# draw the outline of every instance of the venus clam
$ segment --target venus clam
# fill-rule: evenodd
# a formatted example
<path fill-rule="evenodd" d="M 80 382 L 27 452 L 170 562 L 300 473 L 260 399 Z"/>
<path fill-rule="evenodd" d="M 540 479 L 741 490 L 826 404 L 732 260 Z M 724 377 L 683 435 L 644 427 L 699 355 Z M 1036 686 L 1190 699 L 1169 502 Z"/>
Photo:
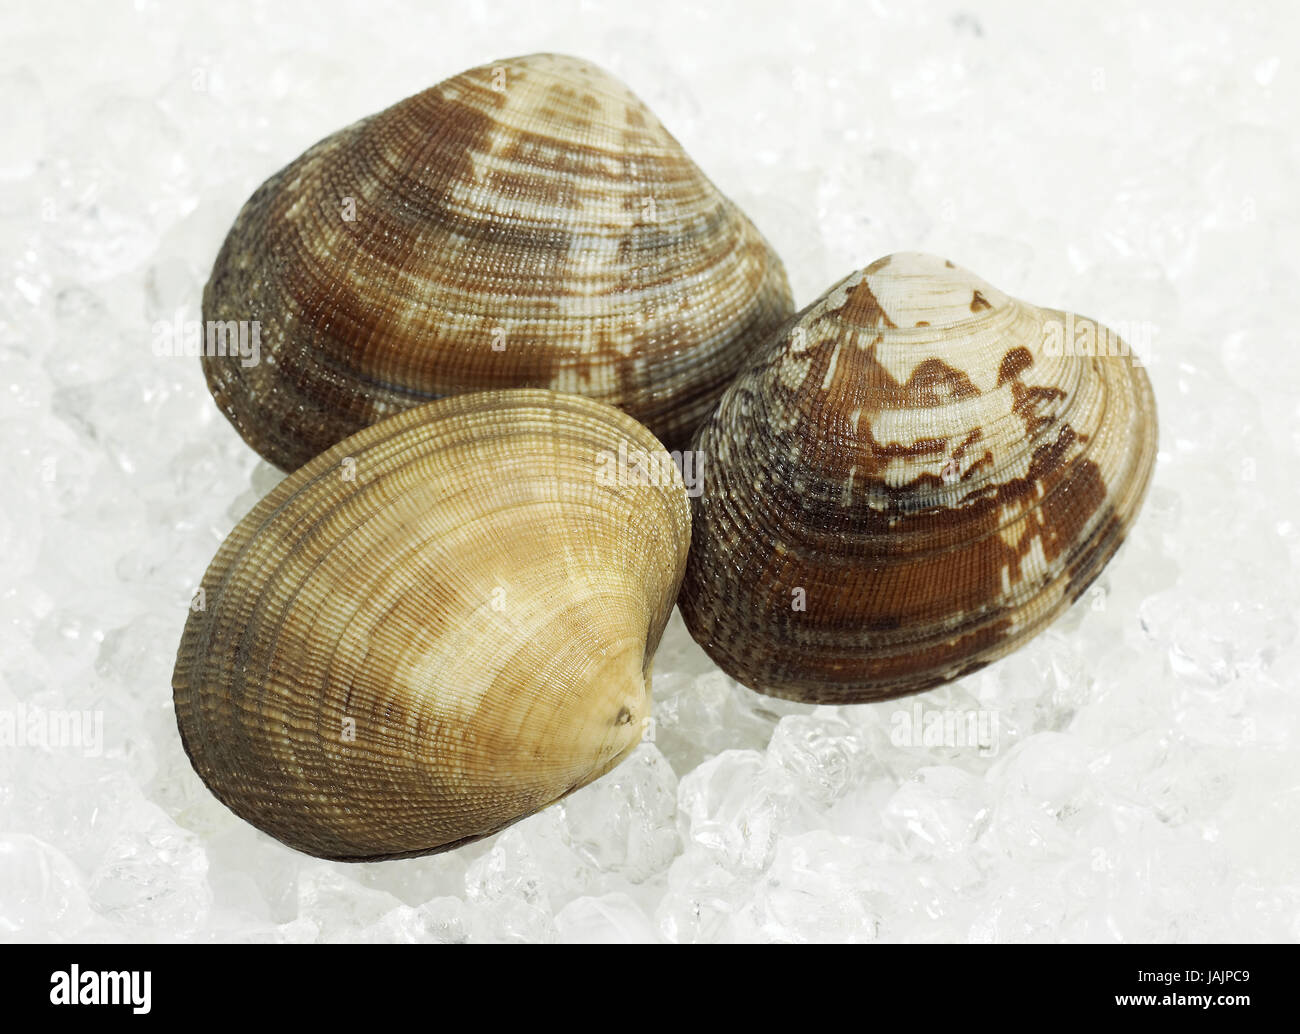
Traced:
<path fill-rule="evenodd" d="M 650 432 L 617 409 L 579 396 L 523 390 L 462 395 L 408 411 L 353 435 L 285 479 L 244 518 L 223 544 L 204 578 L 205 607 L 189 615 L 173 676 L 175 707 L 184 746 L 203 781 L 234 812 L 296 849 L 325 857 L 358 860 L 424 854 L 483 837 L 583 786 L 615 765 L 641 739 L 649 711 L 649 667 L 678 590 L 689 543 L 689 510 L 681 478 Z M 619 450 L 654 459 L 661 478 L 621 478 L 604 462 Z"/>
<path fill-rule="evenodd" d="M 680 602 L 687 626 L 713 659 L 739 682 L 776 696 L 828 703 L 868 701 L 917 691 L 966 674 L 1013 650 L 1058 616 L 1098 576 L 1137 515 L 1151 476 L 1156 448 L 1156 407 L 1147 375 L 1113 336 L 1093 333 L 1103 354 L 1079 355 L 1071 331 L 1083 318 L 1017 301 L 950 262 L 915 253 L 887 257 L 843 280 L 776 334 L 730 388 L 694 440 L 710 471 L 694 507 L 693 544 Z"/>
<path fill-rule="evenodd" d="M 393 413 L 440 396 L 490 388 L 542 387 L 588 395 L 624 408 L 673 448 L 683 446 L 755 346 L 793 311 L 782 263 L 748 219 L 719 192 L 637 97 L 603 70 L 576 58 L 539 53 L 463 72 L 321 141 L 261 186 L 242 209 L 216 261 L 202 304 L 208 325 L 258 324 L 261 356 L 204 354 L 209 389 L 224 413 L 255 450 L 283 469 L 293 469 L 347 435 Z"/>

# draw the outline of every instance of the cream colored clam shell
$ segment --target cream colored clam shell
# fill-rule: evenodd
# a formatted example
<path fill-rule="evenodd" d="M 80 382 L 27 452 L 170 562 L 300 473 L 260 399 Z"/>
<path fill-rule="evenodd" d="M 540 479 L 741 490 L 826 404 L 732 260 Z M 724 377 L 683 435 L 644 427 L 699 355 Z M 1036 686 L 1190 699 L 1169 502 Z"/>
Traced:
<path fill-rule="evenodd" d="M 207 607 L 189 615 L 172 680 L 178 723 L 187 752 L 203 780 L 235 813 L 300 851 L 337 859 L 361 860 L 429 853 L 486 836 L 597 778 L 640 742 L 650 710 L 649 667 L 680 583 L 689 543 L 689 510 L 679 474 L 648 430 L 610 406 L 580 397 L 528 390 L 463 395 L 411 410 L 348 438 L 283 481 L 230 533 L 203 579 Z M 615 465 L 619 455 L 642 460 L 636 471 Z"/>

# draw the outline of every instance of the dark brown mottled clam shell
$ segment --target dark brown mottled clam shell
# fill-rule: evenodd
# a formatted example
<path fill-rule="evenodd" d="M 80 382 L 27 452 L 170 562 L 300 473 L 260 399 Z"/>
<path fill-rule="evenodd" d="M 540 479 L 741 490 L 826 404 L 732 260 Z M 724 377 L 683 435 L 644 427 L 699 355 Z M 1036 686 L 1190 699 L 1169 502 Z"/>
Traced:
<path fill-rule="evenodd" d="M 1079 317 L 1017 301 L 945 260 L 917 254 L 892 255 L 845 279 L 782 328 L 729 389 L 694 441 L 704 455 L 703 493 L 694 502 L 693 545 L 679 603 L 691 633 L 722 668 L 745 685 L 776 696 L 830 704 L 868 701 L 919 691 L 966 674 L 1017 648 L 1058 616 L 1098 576 L 1137 515 L 1152 473 L 1157 443 L 1156 407 L 1147 374 L 1112 333 Z"/>
<path fill-rule="evenodd" d="M 205 321 L 259 323 L 260 362 L 238 355 L 204 355 L 204 368 L 213 398 L 248 443 L 275 465 L 292 470 L 354 431 L 429 399 L 474 390 L 535 386 L 586 395 L 622 407 L 671 447 L 682 447 L 752 352 L 794 309 L 780 259 L 741 211 L 718 191 L 636 95 L 601 69 L 577 58 L 542 54 L 505 60 L 460 74 L 324 139 L 261 186 L 243 208 L 218 257 L 202 301 Z"/>

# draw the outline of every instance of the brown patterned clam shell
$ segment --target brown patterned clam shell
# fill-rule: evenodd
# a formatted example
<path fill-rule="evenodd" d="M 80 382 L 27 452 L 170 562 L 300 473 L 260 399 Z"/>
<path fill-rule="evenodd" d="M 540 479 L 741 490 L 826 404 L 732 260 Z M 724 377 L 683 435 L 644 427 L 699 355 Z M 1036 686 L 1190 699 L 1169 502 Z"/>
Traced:
<path fill-rule="evenodd" d="M 650 665 L 680 584 L 689 544 L 689 508 L 680 475 L 653 435 L 625 414 L 595 400 L 540 389 L 465 394 L 407 411 L 352 436 L 290 475 L 250 512 L 224 542 L 203 579 L 205 605 L 188 616 L 173 676 L 175 710 L 185 750 L 205 784 L 236 814 L 297 850 L 336 860 L 369 860 L 438 852 L 486 836 L 578 789 L 614 766 L 641 740 L 650 710 Z M 631 456 L 655 477 L 619 476 L 611 457 Z"/>
<path fill-rule="evenodd" d="M 1057 617 L 1097 577 L 1135 519 L 1152 473 L 1157 436 L 1155 401 L 1145 371 L 1117 340 L 1089 320 L 1015 300 L 953 264 L 926 255 L 898 253 L 849 276 L 782 328 L 729 389 L 694 441 L 703 454 L 703 492 L 694 502 L 693 546 L 679 603 L 691 633 L 722 668 L 748 687 L 778 696 L 827 704 L 871 701 L 925 689 L 966 674 L 1015 649 Z M 1088 348 L 1087 326 L 1103 348 Z"/>
<path fill-rule="evenodd" d="M 570 57 L 539 53 L 466 71 L 324 139 L 260 187 L 242 209 L 216 261 L 203 301 L 204 319 L 222 327 L 259 324 L 260 362 L 216 342 L 202 359 L 209 387 L 220 408 L 254 449 L 282 469 L 293 469 L 361 427 L 432 398 L 473 390 L 534 386 L 583 394 L 619 406 L 674 448 L 682 447 L 752 352 L 794 309 L 781 260 L 741 211 L 719 192 L 630 89 L 592 64 Z"/>

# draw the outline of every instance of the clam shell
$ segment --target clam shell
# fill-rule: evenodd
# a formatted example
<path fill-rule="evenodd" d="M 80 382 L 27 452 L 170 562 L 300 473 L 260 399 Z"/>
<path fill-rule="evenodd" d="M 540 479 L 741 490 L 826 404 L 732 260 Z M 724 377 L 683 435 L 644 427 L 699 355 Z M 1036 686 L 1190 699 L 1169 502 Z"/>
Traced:
<path fill-rule="evenodd" d="M 1151 477 L 1157 442 L 1155 401 L 1145 371 L 1109 331 L 1084 318 L 1018 301 L 951 263 L 924 254 L 889 255 L 842 281 L 780 330 L 725 395 L 693 443 L 705 455 L 703 493 L 694 500 L 694 542 L 679 603 L 689 630 L 724 671 L 756 690 L 794 699 L 832 703 L 867 701 L 914 692 L 960 677 L 1015 649 L 1059 615 L 1099 575 L 1136 516 Z M 1125 354 L 1081 354 L 1089 325 L 1102 346 Z"/>
<path fill-rule="evenodd" d="M 323 140 L 261 186 L 242 209 L 216 261 L 203 301 L 204 319 L 219 329 L 258 324 L 259 355 L 250 358 L 215 337 L 202 360 L 209 387 L 220 408 L 252 447 L 282 469 L 294 469 L 353 431 L 432 398 L 481 389 L 538 387 L 579 393 L 615 404 L 641 421 L 673 449 L 683 446 L 753 350 L 794 311 L 782 262 L 742 212 L 719 192 L 634 93 L 603 70 L 576 58 L 540 53 L 466 71 Z"/>
<path fill-rule="evenodd" d="M 189 614 L 173 675 L 175 709 L 185 750 L 205 784 L 235 813 L 299 851 L 334 859 L 361 860 L 434 853 L 488 835 L 579 788 L 611 768 L 640 741 L 650 713 L 650 664 L 677 593 L 689 544 L 689 510 L 679 473 L 648 431 L 623 413 L 596 401 L 539 390 L 467 394 L 418 407 L 357 433 L 285 479 L 229 534 L 204 577 L 205 607 Z M 640 476 L 621 476 L 607 461 L 620 453 L 642 458 Z"/>

